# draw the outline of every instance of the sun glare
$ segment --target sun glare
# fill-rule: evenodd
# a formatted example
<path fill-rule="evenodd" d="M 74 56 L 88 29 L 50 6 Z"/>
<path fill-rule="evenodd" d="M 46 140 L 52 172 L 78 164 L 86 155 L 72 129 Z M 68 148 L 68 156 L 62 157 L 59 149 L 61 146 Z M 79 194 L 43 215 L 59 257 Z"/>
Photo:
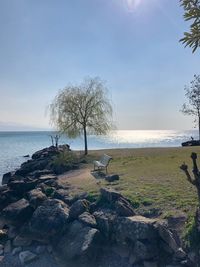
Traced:
<path fill-rule="evenodd" d="M 127 4 L 129 10 L 132 11 L 136 9 L 141 3 L 142 0 L 126 0 Z"/>

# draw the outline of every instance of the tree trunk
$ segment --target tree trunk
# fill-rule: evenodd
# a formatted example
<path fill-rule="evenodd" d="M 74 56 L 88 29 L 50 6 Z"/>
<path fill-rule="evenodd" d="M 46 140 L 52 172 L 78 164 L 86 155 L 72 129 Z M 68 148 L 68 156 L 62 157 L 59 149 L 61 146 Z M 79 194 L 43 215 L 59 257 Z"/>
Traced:
<path fill-rule="evenodd" d="M 89 154 L 88 153 L 87 141 L 87 137 L 86 126 L 84 126 L 84 137 L 85 151 L 85 155 Z"/>
<path fill-rule="evenodd" d="M 199 141 L 200 139 L 200 116 L 199 114 L 198 120 L 199 132 Z"/>

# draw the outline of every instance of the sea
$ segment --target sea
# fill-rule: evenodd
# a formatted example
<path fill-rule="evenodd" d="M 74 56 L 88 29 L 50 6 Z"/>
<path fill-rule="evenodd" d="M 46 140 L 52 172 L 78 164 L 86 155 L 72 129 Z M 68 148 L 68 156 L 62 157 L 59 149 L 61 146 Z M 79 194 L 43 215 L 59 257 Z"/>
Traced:
<path fill-rule="evenodd" d="M 117 130 L 112 132 L 106 136 L 102 136 L 88 135 L 88 146 L 89 150 L 107 149 L 116 148 L 133 148 L 156 147 L 180 147 L 182 142 L 190 140 L 192 136 L 195 140 L 199 134 L 197 130 L 180 131 L 174 130 Z M 27 155 L 31 156 L 34 152 L 51 145 L 51 135 L 55 135 L 55 132 L 46 131 L 18 132 L 2 132 L 0 134 L 0 182 L 4 173 L 16 170 L 23 162 L 28 159 L 23 156 Z M 69 144 L 72 150 L 82 150 L 84 146 L 83 138 L 70 139 L 63 135 L 59 140 L 59 144 Z"/>

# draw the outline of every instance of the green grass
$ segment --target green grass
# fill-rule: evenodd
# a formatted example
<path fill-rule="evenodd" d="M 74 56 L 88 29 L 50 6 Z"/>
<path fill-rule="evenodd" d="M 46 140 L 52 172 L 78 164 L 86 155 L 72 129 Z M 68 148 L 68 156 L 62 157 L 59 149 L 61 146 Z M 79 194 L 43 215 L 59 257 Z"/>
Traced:
<path fill-rule="evenodd" d="M 184 174 L 179 167 L 185 161 L 189 166 L 191 171 L 191 160 L 190 158 L 191 152 L 195 152 L 200 155 L 200 148 L 196 147 L 190 148 L 179 148 L 155 148 L 133 149 L 118 149 L 108 150 L 90 151 L 87 157 L 88 162 L 87 167 L 92 168 L 92 163 L 93 159 L 98 159 L 104 153 L 105 153 L 113 157 L 108 169 L 109 173 L 115 173 L 120 175 L 120 180 L 113 183 L 109 183 L 104 180 L 96 180 L 89 177 L 84 179 L 76 180 L 74 184 L 78 190 L 82 191 L 86 191 L 93 195 L 97 195 L 101 186 L 109 186 L 120 192 L 129 198 L 134 207 L 141 213 L 149 212 L 151 210 L 159 210 L 162 217 L 166 217 L 169 213 L 171 215 L 181 212 L 185 212 L 192 215 L 197 205 L 197 195 L 195 187 L 188 182 Z M 72 179 L 70 183 L 74 183 Z"/>

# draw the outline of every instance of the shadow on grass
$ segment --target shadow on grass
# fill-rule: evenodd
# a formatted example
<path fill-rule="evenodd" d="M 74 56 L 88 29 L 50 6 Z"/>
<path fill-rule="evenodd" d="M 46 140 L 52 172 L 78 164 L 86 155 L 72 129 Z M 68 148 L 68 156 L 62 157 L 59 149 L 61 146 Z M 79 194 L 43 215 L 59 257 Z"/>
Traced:
<path fill-rule="evenodd" d="M 106 175 L 106 174 L 100 171 L 91 171 L 91 175 L 96 179 L 105 179 Z"/>

